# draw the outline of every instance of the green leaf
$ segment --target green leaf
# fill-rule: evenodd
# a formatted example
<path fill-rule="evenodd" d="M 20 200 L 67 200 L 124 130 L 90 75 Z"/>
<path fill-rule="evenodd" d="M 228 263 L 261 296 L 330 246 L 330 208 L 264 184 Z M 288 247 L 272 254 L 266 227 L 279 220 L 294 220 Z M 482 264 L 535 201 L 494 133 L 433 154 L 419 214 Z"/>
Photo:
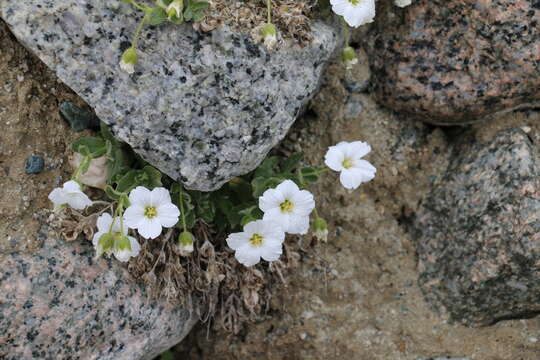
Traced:
<path fill-rule="evenodd" d="M 146 185 L 146 187 L 152 189 L 156 187 L 161 187 L 162 185 L 162 173 L 158 170 L 153 167 L 148 165 L 143 168 L 142 171 L 148 175 L 148 181 Z"/>
<path fill-rule="evenodd" d="M 288 158 L 284 161 L 281 167 L 281 172 L 286 174 L 288 173 L 292 173 L 298 166 L 304 155 L 302 152 L 298 152 L 293 154 Z"/>
<path fill-rule="evenodd" d="M 214 219 L 216 211 L 215 204 L 210 198 L 210 193 L 198 193 L 202 195 L 195 199 L 197 215 L 198 217 L 207 223 L 211 223 Z"/>
<path fill-rule="evenodd" d="M 202 20 L 204 17 L 204 10 L 209 7 L 209 3 L 205 1 L 188 0 L 186 8 L 184 12 L 184 21 L 192 21 L 196 22 Z"/>
<path fill-rule="evenodd" d="M 166 12 L 163 8 L 159 7 L 155 7 L 148 10 L 147 9 L 146 16 L 149 24 L 152 25 L 156 26 L 161 24 L 167 20 L 167 16 Z"/>
<path fill-rule="evenodd" d="M 254 177 L 258 177 L 268 178 L 272 176 L 273 176 L 276 171 L 280 159 L 276 156 L 270 156 L 265 159 L 259 166 L 255 171 Z"/>
<path fill-rule="evenodd" d="M 169 350 L 168 350 L 164 352 L 160 355 L 160 360 L 174 360 L 174 354 Z"/>
<path fill-rule="evenodd" d="M 138 179 L 137 178 L 140 174 L 138 170 L 130 170 L 124 175 L 123 175 L 117 183 L 116 191 L 120 193 L 128 193 L 134 188 L 139 185 Z"/>
<path fill-rule="evenodd" d="M 106 142 L 102 138 L 94 137 L 85 137 L 77 140 L 72 144 L 72 150 L 81 154 L 84 156 L 90 156 L 96 158 L 104 155 L 107 151 L 107 147 Z"/>
<path fill-rule="evenodd" d="M 173 0 L 156 0 L 156 5 L 163 8 L 167 8 Z"/>
<path fill-rule="evenodd" d="M 314 168 L 310 167 L 305 167 L 300 169 L 299 168 L 300 181 L 303 185 L 304 181 L 306 183 L 313 183 L 319 180 L 320 171 Z"/>
<path fill-rule="evenodd" d="M 108 197 L 112 200 L 114 201 L 118 201 L 122 195 L 123 194 L 113 189 L 112 186 L 108 185 L 107 185 L 105 189 L 105 192 Z"/>

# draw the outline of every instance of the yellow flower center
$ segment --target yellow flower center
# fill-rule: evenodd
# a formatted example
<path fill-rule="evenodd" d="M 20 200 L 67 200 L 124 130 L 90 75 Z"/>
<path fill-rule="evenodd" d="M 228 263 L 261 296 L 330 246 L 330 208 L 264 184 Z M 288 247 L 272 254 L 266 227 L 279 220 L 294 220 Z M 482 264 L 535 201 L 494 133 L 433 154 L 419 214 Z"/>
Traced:
<path fill-rule="evenodd" d="M 255 233 L 250 237 L 249 242 L 251 245 L 257 247 L 262 245 L 263 243 L 263 239 L 265 238 L 259 234 Z"/>
<path fill-rule="evenodd" d="M 351 168 L 354 164 L 353 160 L 349 158 L 345 158 L 342 162 L 342 164 L 343 168 L 347 169 Z"/>
<path fill-rule="evenodd" d="M 355 6 L 359 4 L 360 2 L 360 0 L 348 0 L 351 4 Z"/>
<path fill-rule="evenodd" d="M 147 206 L 146 208 L 145 206 L 144 216 L 150 219 L 152 219 L 157 215 L 157 211 L 155 207 L 151 206 Z"/>
<path fill-rule="evenodd" d="M 293 210 L 294 206 L 294 205 L 291 201 L 287 199 L 288 200 L 286 200 L 280 204 L 280 208 L 282 212 L 290 212 Z"/>

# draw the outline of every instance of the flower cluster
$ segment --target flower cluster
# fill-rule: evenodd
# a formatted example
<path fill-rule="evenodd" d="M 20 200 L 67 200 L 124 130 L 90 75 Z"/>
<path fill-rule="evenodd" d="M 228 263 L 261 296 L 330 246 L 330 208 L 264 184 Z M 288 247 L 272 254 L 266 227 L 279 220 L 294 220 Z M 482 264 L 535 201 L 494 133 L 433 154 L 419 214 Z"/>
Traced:
<path fill-rule="evenodd" d="M 259 199 L 259 208 L 263 213 L 262 220 L 253 221 L 245 225 L 242 232 L 230 234 L 227 240 L 228 246 L 235 251 L 235 256 L 238 261 L 248 267 L 259 263 L 261 258 L 267 261 L 276 261 L 282 253 L 282 247 L 286 233 L 304 235 L 309 231 L 310 216 L 315 208 L 315 202 L 313 196 L 309 191 L 300 189 L 296 183 L 290 180 L 284 180 L 275 188 L 266 190 Z M 340 172 L 340 181 L 346 189 L 353 190 L 359 187 L 363 183 L 373 179 L 377 169 L 362 158 L 370 152 L 372 148 L 366 143 L 357 140 L 356 142 L 342 142 L 329 148 L 325 158 L 325 163 L 330 169 Z M 314 235 L 325 242 L 328 234 L 326 220 L 316 216 L 314 222 Z"/>
<path fill-rule="evenodd" d="M 282 253 L 286 234 L 305 235 L 310 229 L 310 218 L 313 212 L 312 234 L 322 241 L 327 241 L 328 229 L 327 222 L 316 214 L 314 195 L 306 189 L 307 184 L 316 182 L 327 168 L 299 167 L 302 154 L 294 154 L 281 163 L 278 157 L 269 157 L 250 175 L 245 175 L 250 182 L 237 177 L 216 193 L 204 193 L 187 191 L 178 183 L 167 180 L 170 184 L 170 191 L 163 186 L 160 172 L 145 163 L 135 166 L 120 162 L 130 157 L 120 154 L 122 147 L 106 128 L 102 126 L 101 137 L 81 138 L 72 145 L 74 152 L 79 155 L 73 163 L 77 167 L 71 180 L 50 192 L 49 197 L 57 210 L 68 206 L 79 211 L 104 202 L 93 202 L 84 192 L 83 184 L 100 188 L 113 202 L 106 202 L 111 212 L 103 212 L 97 219 L 97 231 L 91 239 L 98 257 L 104 254 L 124 262 L 139 254 L 141 247 L 134 232 L 146 239 L 157 239 L 162 233 L 163 229 L 178 226 L 181 230 L 175 250 L 182 256 L 189 256 L 194 250 L 194 238 L 190 230 L 198 219 L 207 224 L 216 223 L 224 233 L 243 225 L 243 231 L 230 234 L 226 239 L 227 245 L 234 250 L 236 259 L 247 267 L 260 263 L 261 258 L 267 261 L 277 261 Z M 362 158 L 372 150 L 366 142 L 342 142 L 329 148 L 325 157 L 325 163 L 330 169 L 340 173 L 340 181 L 346 189 L 353 190 L 374 178 L 377 169 Z M 173 204 L 171 193 L 176 197 Z"/>

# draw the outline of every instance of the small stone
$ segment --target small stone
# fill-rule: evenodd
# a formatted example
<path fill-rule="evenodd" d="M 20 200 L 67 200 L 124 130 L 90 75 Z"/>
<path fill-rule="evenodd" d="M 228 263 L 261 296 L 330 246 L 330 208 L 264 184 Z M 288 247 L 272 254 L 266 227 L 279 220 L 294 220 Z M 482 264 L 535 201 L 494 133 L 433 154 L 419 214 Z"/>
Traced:
<path fill-rule="evenodd" d="M 25 172 L 28 174 L 37 174 L 43 171 L 44 167 L 44 160 L 42 156 L 36 155 L 31 155 L 26 159 Z"/>
<path fill-rule="evenodd" d="M 63 119 L 68 122 L 73 130 L 77 132 L 87 129 L 95 129 L 99 128 L 100 122 L 99 118 L 94 114 L 88 111 L 82 109 L 75 105 L 70 101 L 65 101 L 60 104 L 59 112 Z"/>

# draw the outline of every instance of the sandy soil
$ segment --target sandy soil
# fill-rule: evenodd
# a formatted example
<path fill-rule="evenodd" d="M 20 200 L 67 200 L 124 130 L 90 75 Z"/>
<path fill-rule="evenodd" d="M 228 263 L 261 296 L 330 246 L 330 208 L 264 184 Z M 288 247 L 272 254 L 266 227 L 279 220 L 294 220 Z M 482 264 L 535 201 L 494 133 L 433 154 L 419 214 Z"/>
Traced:
<path fill-rule="evenodd" d="M 278 290 L 270 312 L 257 323 L 248 325 L 242 333 L 236 336 L 210 331 L 203 325 L 176 349 L 179 359 L 330 359 L 334 358 L 363 359 L 415 359 L 433 356 L 465 357 L 476 360 L 531 360 L 540 359 L 540 319 L 504 321 L 490 327 L 473 329 L 447 323 L 444 318 L 428 309 L 416 284 L 416 265 L 414 248 L 406 225 L 432 181 L 445 168 L 453 136 L 459 136 L 460 131 L 446 131 L 416 123 L 380 108 L 365 94 L 349 94 L 344 87 L 344 73 L 339 65 L 330 68 L 323 88 L 310 111 L 297 124 L 283 146 L 304 150 L 312 163 L 321 165 L 326 147 L 339 141 L 360 139 L 372 143 L 373 151 L 367 158 L 379 168 L 377 179 L 351 194 L 341 188 L 335 175 L 329 175 L 314 189 L 321 213 L 332 225 L 328 244 L 310 245 L 306 239 L 306 257 L 301 267 L 286 286 Z M 37 60 L 26 52 L 0 24 L 0 122 L 3 130 L 0 136 L 0 219 L 0 254 L 10 251 L 31 251 L 36 244 L 34 235 L 40 219 L 40 209 L 48 207 L 47 195 L 55 185 L 66 179 L 66 146 L 75 135 L 58 115 L 58 105 L 64 98 L 83 104 L 71 91 L 64 86 Z M 532 137 L 538 139 L 540 121 L 536 112 L 522 112 L 466 131 L 475 131 L 479 139 L 488 139 L 497 130 L 512 126 L 528 126 Z M 27 175 L 24 171 L 25 158 L 34 153 L 45 157 L 45 170 L 39 175 Z M 365 68 L 358 68 L 354 76 L 360 81 L 369 74 Z"/>

